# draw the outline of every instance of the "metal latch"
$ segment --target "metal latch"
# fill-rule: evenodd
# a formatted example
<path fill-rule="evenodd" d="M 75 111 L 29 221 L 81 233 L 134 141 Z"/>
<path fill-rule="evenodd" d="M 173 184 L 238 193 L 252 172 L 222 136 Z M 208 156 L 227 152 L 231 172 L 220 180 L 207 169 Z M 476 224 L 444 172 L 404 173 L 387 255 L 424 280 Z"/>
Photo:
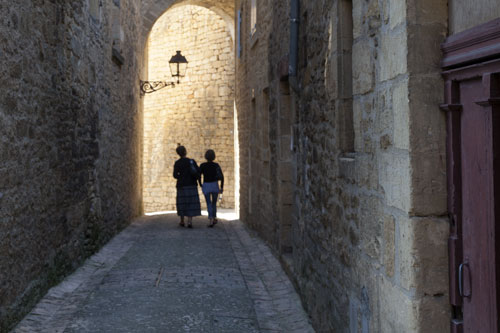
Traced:
<path fill-rule="evenodd" d="M 467 269 L 468 277 L 469 284 L 470 282 L 470 268 L 468 262 L 465 262 L 459 265 L 458 280 L 459 278 L 459 286 L 458 284 L 459 289 L 459 293 L 461 297 L 463 297 L 467 298 L 471 297 L 471 289 L 469 285 L 469 292 L 468 294 L 464 294 L 463 289 L 463 279 L 464 267 L 468 268 Z"/>

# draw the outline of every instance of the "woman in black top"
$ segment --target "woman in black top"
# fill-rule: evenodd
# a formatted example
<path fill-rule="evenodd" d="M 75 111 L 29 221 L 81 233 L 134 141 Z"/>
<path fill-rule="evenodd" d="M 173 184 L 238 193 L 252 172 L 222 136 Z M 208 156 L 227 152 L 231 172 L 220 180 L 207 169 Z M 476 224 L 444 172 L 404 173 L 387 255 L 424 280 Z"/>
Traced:
<path fill-rule="evenodd" d="M 188 228 L 192 228 L 192 217 L 201 215 L 201 210 L 197 184 L 199 180 L 199 169 L 195 161 L 186 157 L 187 152 L 184 146 L 178 146 L 176 150 L 177 153 L 181 158 L 175 162 L 174 167 L 173 177 L 177 179 L 177 195 L 176 199 L 177 213 L 180 217 L 180 226 L 184 227 L 184 217 L 188 216 Z"/>
<path fill-rule="evenodd" d="M 207 162 L 200 164 L 201 175 L 203 175 L 203 182 L 202 187 L 203 191 L 207 204 L 207 208 L 210 222 L 208 226 L 213 227 L 217 223 L 216 214 L 216 207 L 218 195 L 219 193 L 223 194 L 224 179 L 222 171 L 218 163 L 213 162 L 215 158 L 215 152 L 211 149 L 206 151 L 205 156 Z M 219 185 L 218 181 L 222 182 L 219 189 Z M 201 184 L 201 178 L 200 180 L 200 186 Z"/>

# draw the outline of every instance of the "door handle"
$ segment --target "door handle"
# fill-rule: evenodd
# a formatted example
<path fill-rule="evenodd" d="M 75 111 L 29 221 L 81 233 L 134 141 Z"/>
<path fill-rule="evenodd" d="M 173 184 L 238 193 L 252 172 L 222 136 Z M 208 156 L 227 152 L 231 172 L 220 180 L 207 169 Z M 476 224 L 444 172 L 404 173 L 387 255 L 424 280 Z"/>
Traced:
<path fill-rule="evenodd" d="M 459 265 L 459 270 L 458 275 L 459 283 L 458 288 L 459 286 L 459 292 L 460 296 L 466 298 L 470 298 L 471 296 L 471 289 L 469 286 L 469 292 L 468 294 L 464 294 L 463 285 L 463 279 L 464 267 L 468 268 L 467 269 L 468 275 L 468 280 L 470 285 L 470 268 L 468 262 L 465 262 Z"/>

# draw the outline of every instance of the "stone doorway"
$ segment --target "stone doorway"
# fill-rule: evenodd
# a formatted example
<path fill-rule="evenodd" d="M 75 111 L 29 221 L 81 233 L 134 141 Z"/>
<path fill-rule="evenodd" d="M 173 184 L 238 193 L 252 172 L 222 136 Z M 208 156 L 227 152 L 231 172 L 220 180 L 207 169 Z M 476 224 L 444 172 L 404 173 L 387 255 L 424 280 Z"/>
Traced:
<path fill-rule="evenodd" d="M 211 10 L 201 6 L 185 5 L 177 5 L 172 7 L 157 20 L 152 29 L 146 46 L 147 58 L 147 71 L 149 80 L 165 80 L 170 78 L 168 62 L 176 50 L 181 50 L 189 62 L 187 74 L 175 88 L 166 88 L 144 97 L 143 199 L 145 213 L 175 210 L 175 181 L 172 176 L 174 162 L 178 157 L 174 151 L 178 144 L 184 145 L 188 151 L 188 157 L 193 158 L 200 164 L 204 161 L 204 152 L 208 149 L 214 149 L 217 155 L 216 161 L 222 166 L 225 177 L 224 197 L 221 204 L 222 208 L 235 209 L 235 148 L 234 75 L 234 50 L 230 27 L 223 18 Z"/>

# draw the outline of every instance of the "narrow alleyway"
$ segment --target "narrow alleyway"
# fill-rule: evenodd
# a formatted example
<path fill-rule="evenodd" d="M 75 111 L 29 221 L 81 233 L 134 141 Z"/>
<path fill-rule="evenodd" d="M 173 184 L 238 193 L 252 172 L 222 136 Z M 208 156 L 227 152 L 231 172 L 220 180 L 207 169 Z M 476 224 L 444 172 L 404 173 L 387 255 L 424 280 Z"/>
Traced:
<path fill-rule="evenodd" d="M 314 332 L 291 283 L 266 245 L 248 233 L 240 221 L 222 221 L 213 229 L 206 228 L 205 217 L 194 219 L 194 229 L 179 228 L 175 214 L 139 218 L 128 228 L 117 236 L 73 274 L 51 290 L 12 332 L 216 332 Z"/>

